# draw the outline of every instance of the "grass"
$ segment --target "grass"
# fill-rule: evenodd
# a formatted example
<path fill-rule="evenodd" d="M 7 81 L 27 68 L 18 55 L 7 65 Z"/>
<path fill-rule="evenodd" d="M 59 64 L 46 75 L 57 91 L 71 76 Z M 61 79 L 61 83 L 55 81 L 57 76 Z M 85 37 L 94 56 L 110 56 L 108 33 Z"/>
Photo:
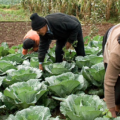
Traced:
<path fill-rule="evenodd" d="M 28 9 L 27 11 L 26 9 L 26 12 L 23 8 L 22 9 L 20 5 L 14 6 L 4 5 L 0 5 L 0 21 L 30 21 L 30 18 L 29 18 L 31 14 Z"/>

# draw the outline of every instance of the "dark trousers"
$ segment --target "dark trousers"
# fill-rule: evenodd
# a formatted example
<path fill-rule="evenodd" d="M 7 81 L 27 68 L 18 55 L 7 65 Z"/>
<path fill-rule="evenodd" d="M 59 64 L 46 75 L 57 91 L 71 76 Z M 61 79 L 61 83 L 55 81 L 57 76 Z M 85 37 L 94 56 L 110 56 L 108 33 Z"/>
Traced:
<path fill-rule="evenodd" d="M 119 75 L 115 86 L 115 103 L 116 105 L 120 105 L 120 77 Z M 106 43 L 107 39 L 107 35 L 110 29 L 109 29 L 103 38 L 103 45 L 102 43 L 103 52 L 104 54 L 104 47 Z M 107 67 L 107 63 L 104 63 L 105 70 L 106 72 Z"/>
<path fill-rule="evenodd" d="M 79 30 L 77 37 L 77 45 L 75 47 L 73 46 L 75 48 L 77 56 L 85 56 L 84 43 L 82 33 L 81 27 L 80 25 Z M 62 62 L 63 60 L 63 54 L 64 54 L 63 50 L 62 50 L 65 45 L 67 41 L 68 40 L 57 40 L 56 45 L 55 56 L 56 54 L 56 62 Z"/>

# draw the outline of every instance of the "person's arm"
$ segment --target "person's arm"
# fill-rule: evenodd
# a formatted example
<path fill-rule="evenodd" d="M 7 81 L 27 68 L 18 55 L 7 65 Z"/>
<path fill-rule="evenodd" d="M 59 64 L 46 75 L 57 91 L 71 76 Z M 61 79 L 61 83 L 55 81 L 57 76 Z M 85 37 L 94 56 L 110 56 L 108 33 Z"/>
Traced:
<path fill-rule="evenodd" d="M 29 52 L 28 51 L 27 49 L 23 49 L 22 52 L 23 55 L 25 55 Z"/>
<path fill-rule="evenodd" d="M 106 72 L 105 77 L 104 85 L 105 89 L 105 97 L 106 103 L 108 108 L 112 114 L 113 117 L 116 117 L 115 108 L 115 95 L 114 88 L 118 78 L 118 75 L 120 71 L 120 58 L 117 54 L 111 53 L 109 61 Z"/>
<path fill-rule="evenodd" d="M 44 59 L 48 49 L 49 49 L 49 46 L 51 41 L 48 37 L 47 39 L 47 36 L 43 37 L 42 36 L 39 44 L 38 55 L 39 65 L 39 69 L 42 70 L 43 70 L 43 68 L 42 64 L 44 61 Z"/>
<path fill-rule="evenodd" d="M 64 23 L 65 30 L 69 32 L 69 35 L 68 42 L 72 44 L 76 39 L 77 41 L 78 30 L 79 32 L 80 23 L 77 21 L 76 21 L 69 17 L 64 17 L 63 23 Z"/>
<path fill-rule="evenodd" d="M 42 70 L 43 70 L 43 67 L 42 62 L 39 62 L 39 69 Z"/>

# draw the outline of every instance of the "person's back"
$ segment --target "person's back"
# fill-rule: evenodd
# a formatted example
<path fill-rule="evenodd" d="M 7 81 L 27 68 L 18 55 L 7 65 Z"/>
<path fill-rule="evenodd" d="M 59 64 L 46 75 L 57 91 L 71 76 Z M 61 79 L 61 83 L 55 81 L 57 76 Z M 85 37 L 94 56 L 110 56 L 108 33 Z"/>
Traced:
<path fill-rule="evenodd" d="M 40 36 L 38 35 L 36 31 L 31 30 L 30 29 L 24 37 L 23 42 L 23 49 L 22 54 L 24 55 L 28 53 L 28 49 L 31 49 L 31 47 L 33 52 L 37 52 L 38 50 L 40 40 Z M 30 45 L 31 44 L 33 45 Z"/>
<path fill-rule="evenodd" d="M 118 41 L 116 39 L 118 38 L 120 29 L 120 24 L 117 25 L 112 28 L 112 30 L 109 35 L 107 39 L 107 40 L 104 50 L 105 48 L 104 55 L 104 63 L 108 63 L 110 55 L 110 54 L 114 52 L 116 55 L 117 53 L 120 54 L 120 52 L 118 51 L 116 51 L 116 47 L 119 46 Z"/>
<path fill-rule="evenodd" d="M 78 20 L 73 16 L 68 15 L 63 13 L 54 13 L 49 15 L 48 15 L 45 17 L 52 32 L 53 32 L 55 40 L 56 39 L 62 39 L 60 40 L 65 39 L 67 39 L 70 35 L 71 33 L 72 35 L 71 30 L 73 29 L 73 25 L 75 29 L 79 24 L 80 24 Z"/>

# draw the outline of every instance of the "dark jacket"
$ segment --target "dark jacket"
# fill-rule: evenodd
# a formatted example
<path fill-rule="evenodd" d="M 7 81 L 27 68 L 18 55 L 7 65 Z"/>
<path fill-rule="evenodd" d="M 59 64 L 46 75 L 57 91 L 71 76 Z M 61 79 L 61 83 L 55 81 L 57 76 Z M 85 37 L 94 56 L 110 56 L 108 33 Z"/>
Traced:
<path fill-rule="evenodd" d="M 41 40 L 40 39 L 39 50 L 39 54 L 38 59 L 39 57 L 39 62 L 43 62 L 45 57 L 45 53 L 46 54 L 49 47 L 49 45 L 52 39 L 61 40 L 59 41 L 64 41 L 72 43 L 76 40 L 77 40 L 77 36 L 79 29 L 81 26 L 79 21 L 73 16 L 68 15 L 61 13 L 55 13 L 53 14 L 47 15 L 45 18 L 47 22 L 48 27 L 49 25 L 50 31 L 54 34 L 50 34 L 46 33 L 45 36 L 40 36 Z"/>
<path fill-rule="evenodd" d="M 113 26 L 109 28 L 103 37 L 102 48 L 102 52 L 104 55 L 104 48 L 107 41 L 108 35 L 109 32 L 112 27 L 115 27 Z"/>

